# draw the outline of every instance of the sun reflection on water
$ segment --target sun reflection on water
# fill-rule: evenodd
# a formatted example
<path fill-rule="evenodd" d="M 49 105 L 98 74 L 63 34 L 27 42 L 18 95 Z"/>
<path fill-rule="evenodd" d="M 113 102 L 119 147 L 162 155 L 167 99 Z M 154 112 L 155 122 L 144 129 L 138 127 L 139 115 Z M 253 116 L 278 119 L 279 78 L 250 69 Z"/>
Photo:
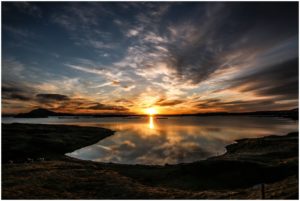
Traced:
<path fill-rule="evenodd" d="M 38 121 L 42 123 L 57 124 L 77 125 L 84 126 L 101 127 L 116 131 L 115 134 L 102 140 L 95 144 L 77 150 L 66 155 L 79 159 L 126 164 L 138 164 L 159 165 L 183 163 L 189 163 L 225 153 L 227 144 L 232 144 L 236 139 L 260 137 L 273 134 L 275 133 L 281 135 L 298 130 L 298 122 L 285 119 L 266 117 L 200 117 L 174 117 L 162 118 L 157 115 L 147 115 L 146 117 L 136 118 L 90 118 L 68 119 L 48 118 L 39 120 L 34 119 L 34 124 Z M 33 123 L 33 120 L 27 119 L 19 119 L 23 123 Z"/>
<path fill-rule="evenodd" d="M 149 116 L 149 127 L 150 129 L 154 129 L 155 128 L 154 125 L 153 116 Z"/>

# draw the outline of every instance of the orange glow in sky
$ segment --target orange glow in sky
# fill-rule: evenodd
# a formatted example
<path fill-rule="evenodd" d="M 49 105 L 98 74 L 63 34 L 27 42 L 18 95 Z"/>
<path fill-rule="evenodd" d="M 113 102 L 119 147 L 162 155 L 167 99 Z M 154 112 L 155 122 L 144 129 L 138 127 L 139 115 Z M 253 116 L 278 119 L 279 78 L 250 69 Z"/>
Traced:
<path fill-rule="evenodd" d="M 152 107 L 147 109 L 146 108 L 146 113 L 151 116 L 152 116 L 158 113 L 157 111 L 158 110 Z"/>
<path fill-rule="evenodd" d="M 125 6 L 123 2 L 114 2 L 113 6 L 104 2 L 89 2 L 85 3 L 61 2 L 61 9 L 57 9 L 57 1 L 45 4 L 39 2 L 5 2 L 2 23 L 3 41 L 2 45 L 3 55 L 1 62 L 1 111 L 3 115 L 12 115 L 29 112 L 39 107 L 59 113 L 97 115 L 113 114 L 146 116 L 192 114 L 219 112 L 243 112 L 288 110 L 298 108 L 299 97 L 298 88 L 299 79 L 298 70 L 298 15 L 297 2 L 278 3 L 272 2 L 267 3 L 245 2 L 241 4 L 210 2 L 181 3 L 165 2 L 135 2 Z M 36 20 L 47 22 L 47 32 L 43 23 L 31 23 Z M 241 10 L 251 13 L 251 17 L 241 14 Z M 224 24 L 229 22 L 231 26 L 224 30 Z M 52 43 L 59 38 L 54 50 Z M 211 16 L 223 16 L 216 20 Z M 179 8 L 185 12 L 176 12 Z M 35 15 L 30 11 L 36 11 Z M 121 12 L 125 15 L 120 17 Z"/>

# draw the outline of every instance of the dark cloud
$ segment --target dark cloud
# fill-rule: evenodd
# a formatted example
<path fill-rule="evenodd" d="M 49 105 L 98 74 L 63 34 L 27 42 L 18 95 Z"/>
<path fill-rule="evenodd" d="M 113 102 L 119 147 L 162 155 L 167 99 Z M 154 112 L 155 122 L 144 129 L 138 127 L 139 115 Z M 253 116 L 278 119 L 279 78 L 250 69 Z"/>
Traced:
<path fill-rule="evenodd" d="M 11 101 L 16 101 L 14 100 L 23 101 L 28 101 L 32 99 L 28 90 L 29 89 L 25 87 L 23 88 L 18 87 L 18 86 L 7 84 L 4 83 L 2 86 L 2 100 Z"/>
<path fill-rule="evenodd" d="M 176 51 L 172 51 L 172 53 L 171 66 L 176 69 L 177 75 L 180 79 L 185 80 L 191 80 L 195 83 L 199 83 L 199 82 L 208 78 L 208 76 L 216 70 L 222 64 L 214 53 L 210 52 L 205 52 L 204 48 L 196 47 L 198 48 L 190 48 L 187 50 Z M 203 52 L 200 55 L 199 52 Z"/>
<path fill-rule="evenodd" d="M 123 103 L 128 103 L 132 104 L 133 102 L 127 99 L 119 99 L 115 100 L 115 102 L 120 103 L 120 102 Z"/>
<path fill-rule="evenodd" d="M 108 105 L 93 101 L 87 99 L 77 98 L 68 98 L 67 100 L 61 101 L 56 102 L 56 105 L 49 105 L 50 107 L 54 107 L 51 109 L 55 109 L 67 111 L 78 111 L 82 110 L 86 111 L 86 110 L 105 111 L 110 111 L 121 112 L 128 111 L 128 109 L 122 106 L 112 105 Z"/>
<path fill-rule="evenodd" d="M 37 94 L 36 97 L 38 101 L 39 102 L 44 103 L 56 101 L 67 101 L 71 99 L 68 96 L 59 94 Z"/>
<path fill-rule="evenodd" d="M 155 105 L 162 106 L 172 106 L 180 104 L 184 102 L 183 100 L 168 100 L 163 98 L 159 100 L 155 103 Z"/>
<path fill-rule="evenodd" d="M 31 97 L 26 96 L 19 94 L 13 94 L 15 93 L 11 94 L 9 98 L 12 99 L 24 101 L 28 101 L 31 100 Z"/>
<path fill-rule="evenodd" d="M 216 105 L 217 104 L 221 102 L 221 100 L 219 99 L 205 99 L 207 100 L 202 100 L 197 102 L 196 106 L 200 108 L 209 108 Z"/>
<path fill-rule="evenodd" d="M 294 59 L 263 68 L 260 69 L 255 72 L 250 72 L 250 73 L 231 81 L 228 81 L 232 84 L 230 88 L 237 88 L 244 92 L 252 91 L 253 92 L 260 96 L 277 96 L 277 99 L 286 100 L 298 99 L 298 58 L 294 58 Z"/>
<path fill-rule="evenodd" d="M 106 110 L 121 111 L 127 111 L 128 109 L 122 106 L 117 106 L 107 105 L 99 103 L 95 103 L 94 105 L 86 107 L 81 108 L 83 109 L 98 110 Z"/>
<path fill-rule="evenodd" d="M 40 18 L 41 16 L 42 18 L 42 11 L 36 3 L 24 2 L 5 2 L 3 5 L 4 11 L 7 12 L 11 11 L 12 7 L 18 8 L 17 9 L 18 11 L 23 13 L 26 14 L 36 17 Z"/>
<path fill-rule="evenodd" d="M 2 99 L 5 100 L 14 101 L 12 100 L 27 101 L 32 100 L 32 98 L 28 96 L 22 94 L 14 93 L 10 93 L 8 94 L 4 94 L 2 95 Z"/>
<path fill-rule="evenodd" d="M 5 85 L 3 86 L 2 87 L 2 93 L 9 93 L 22 92 L 23 90 L 19 88 Z"/>
<path fill-rule="evenodd" d="M 218 107 L 222 109 L 234 109 L 234 104 L 242 109 L 257 110 L 265 107 L 272 108 L 287 107 L 291 103 L 295 104 L 298 98 L 298 2 L 165 2 L 161 3 L 137 2 L 130 3 L 76 2 L 61 3 L 5 2 L 3 6 L 3 45 L 4 59 L 2 63 L 2 80 L 4 84 L 17 80 L 21 84 L 2 86 L 2 97 L 5 101 L 14 100 L 11 105 L 4 108 L 10 109 L 16 101 L 28 101 L 32 105 L 41 105 L 51 108 L 72 111 L 79 109 L 102 111 L 126 111 L 127 109 L 118 104 L 137 110 L 136 106 L 145 104 L 139 95 L 161 97 L 171 93 L 175 100 L 164 99 L 157 102 L 158 106 L 174 106 L 185 102 L 184 97 L 190 98 L 204 94 L 208 101 L 198 102 L 199 108 Z M 232 89 L 243 94 L 254 93 L 253 97 L 234 97 L 238 101 L 226 102 L 228 94 L 225 89 Z M 94 100 L 76 99 L 61 94 L 74 94 L 74 90 L 79 95 L 94 97 L 98 93 L 104 103 L 108 102 L 112 104 L 107 105 Z M 56 94 L 47 94 L 51 91 L 38 91 L 43 89 L 43 83 L 53 85 Z M 53 41 L 57 41 L 57 49 L 53 53 Z M 124 98 L 132 98 L 132 102 L 120 101 Z M 55 60 L 47 55 L 60 55 Z M 66 83 L 65 88 L 60 90 L 60 83 Z M 23 87 L 22 83 L 28 83 L 31 87 Z M 41 21 L 47 22 L 47 27 L 42 26 Z M 264 99 L 262 101 L 252 101 L 256 98 Z M 218 100 L 210 97 L 225 97 Z M 108 97 L 114 97 L 111 101 Z"/>
<path fill-rule="evenodd" d="M 38 94 L 34 97 L 30 96 L 30 91 L 35 91 L 28 88 L 21 88 L 15 85 L 3 84 L 2 89 L 2 103 L 9 104 L 13 101 L 29 101 L 38 107 L 44 107 L 53 110 L 72 112 L 82 110 L 86 111 L 86 110 L 105 111 L 124 112 L 128 111 L 128 108 L 122 106 L 114 105 L 108 105 L 93 101 L 87 99 L 77 98 L 72 98 L 65 95 L 59 94 Z M 121 99 L 117 102 L 126 102 L 126 99 Z M 17 109 L 17 106 L 13 107 Z"/>
<path fill-rule="evenodd" d="M 259 111 L 277 110 L 286 109 L 291 109 L 295 107 L 295 100 L 294 102 L 284 103 L 279 103 L 272 99 L 252 100 L 244 100 L 228 101 L 224 101 L 220 99 L 206 99 L 208 100 L 204 100 L 198 101 L 197 107 L 201 109 L 206 109 L 211 108 L 218 109 L 223 111 L 238 112 Z"/>
<path fill-rule="evenodd" d="M 34 3 L 24 2 L 19 2 L 15 3 L 17 2 L 13 3 L 23 12 L 27 14 L 29 14 L 33 16 L 40 17 L 42 17 L 42 12 L 40 8 Z"/>
<path fill-rule="evenodd" d="M 118 99 L 114 101 L 115 103 L 120 104 L 118 103 L 126 104 L 127 107 L 131 107 L 134 106 L 134 102 L 127 99 Z"/>
<path fill-rule="evenodd" d="M 216 70 L 239 64 L 245 64 L 253 55 L 262 54 L 273 49 L 285 40 L 297 36 L 297 29 L 298 25 L 297 18 L 297 4 L 276 3 L 272 4 L 264 3 L 256 3 L 213 3 L 203 4 L 206 12 L 193 13 L 194 20 L 188 19 L 184 17 L 171 27 L 169 38 L 175 38 L 167 47 L 171 55 L 167 58 L 171 65 L 177 72 L 178 77 L 184 80 L 190 80 L 197 84 L 209 78 Z M 297 51 L 295 48 L 291 54 L 296 55 Z"/>

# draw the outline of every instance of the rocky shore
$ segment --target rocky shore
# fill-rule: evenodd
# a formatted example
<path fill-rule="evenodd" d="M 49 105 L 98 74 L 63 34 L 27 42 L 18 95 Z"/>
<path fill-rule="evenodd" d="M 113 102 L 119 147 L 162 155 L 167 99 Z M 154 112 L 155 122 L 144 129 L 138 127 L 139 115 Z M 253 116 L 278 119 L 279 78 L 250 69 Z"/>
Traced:
<path fill-rule="evenodd" d="M 255 139 L 242 139 L 231 145 L 227 146 L 227 152 L 223 155 L 192 163 L 185 164 L 157 166 L 109 164 L 78 160 L 64 156 L 64 154 L 94 143 L 114 133 L 110 130 L 99 128 L 56 125 L 21 124 L 2 124 L 2 199 L 9 199 L 260 199 L 263 195 L 267 199 L 298 199 L 298 132 L 282 136 L 271 136 Z"/>

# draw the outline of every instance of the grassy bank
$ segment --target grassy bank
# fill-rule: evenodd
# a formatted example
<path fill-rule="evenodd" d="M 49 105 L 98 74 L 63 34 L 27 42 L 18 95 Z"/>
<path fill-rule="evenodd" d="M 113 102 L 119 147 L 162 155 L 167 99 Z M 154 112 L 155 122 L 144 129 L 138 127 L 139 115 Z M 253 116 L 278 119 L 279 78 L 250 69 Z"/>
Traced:
<path fill-rule="evenodd" d="M 27 158 L 33 159 L 44 158 L 48 160 L 64 158 L 64 154 L 98 142 L 98 141 L 111 135 L 115 132 L 107 129 L 94 127 L 84 127 L 76 126 L 56 125 L 30 124 L 24 124 L 14 123 L 12 124 L 2 124 L 2 163 L 6 163 L 12 160 L 18 163 L 27 161 Z"/>
<path fill-rule="evenodd" d="M 66 157 L 63 154 L 96 142 L 114 133 L 106 129 L 69 126 L 39 125 L 16 124 L 10 125 L 2 124 L 2 158 L 7 159 L 2 161 L 2 198 L 19 199 L 123 199 L 132 199 L 136 198 L 145 199 L 149 198 L 172 199 L 178 198 L 203 199 L 227 199 L 231 198 L 238 199 L 256 199 L 261 197 L 261 190 L 258 184 L 265 183 L 266 198 L 294 198 L 298 198 L 298 133 L 292 133 L 285 136 L 272 136 L 256 139 L 245 139 L 227 147 L 227 153 L 221 156 L 211 158 L 207 160 L 186 164 L 159 166 L 133 165 L 107 164 L 78 160 Z M 47 160 L 28 163 L 24 163 L 27 157 L 41 157 L 41 153 Z M 6 163 L 10 159 L 18 162 L 12 164 Z"/>

